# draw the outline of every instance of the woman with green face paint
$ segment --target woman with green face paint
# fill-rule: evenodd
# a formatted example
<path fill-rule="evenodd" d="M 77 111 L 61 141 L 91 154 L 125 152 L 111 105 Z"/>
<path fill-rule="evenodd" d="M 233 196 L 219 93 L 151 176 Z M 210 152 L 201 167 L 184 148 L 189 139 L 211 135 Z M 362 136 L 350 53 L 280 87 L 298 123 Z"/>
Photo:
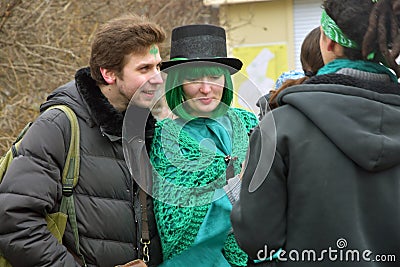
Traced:
<path fill-rule="evenodd" d="M 266 161 L 261 148 L 272 142 L 264 134 L 266 125 L 263 120 L 254 130 L 250 142 L 248 163 L 243 175 L 240 198 L 233 208 L 231 218 L 235 236 L 244 251 L 253 259 L 262 258 L 282 248 L 278 261 L 269 263 L 273 266 L 398 266 L 400 237 L 398 229 L 400 222 L 399 204 L 400 198 L 400 89 L 398 82 L 400 69 L 396 61 L 400 51 L 400 0 L 324 0 L 322 6 L 320 48 L 325 65 L 312 77 L 302 84 L 287 88 L 278 94 L 277 99 L 280 106 L 272 111 L 276 127 L 276 150 L 271 169 L 267 172 L 258 171 L 258 167 Z M 389 255 L 390 260 L 380 261 L 379 253 Z M 259 186 L 254 188 L 254 180 Z"/>
<path fill-rule="evenodd" d="M 249 131 L 257 124 L 257 118 L 253 113 L 240 109 L 230 107 L 234 95 L 231 75 L 240 70 L 242 63 L 239 59 L 227 57 L 225 35 L 224 29 L 213 25 L 188 25 L 173 29 L 170 60 L 162 63 L 162 70 L 167 73 L 165 85 L 167 104 L 177 118 L 175 120 L 167 119 L 159 122 L 155 130 L 150 157 L 154 168 L 153 182 L 154 210 L 162 244 L 164 260 L 163 267 L 172 266 L 247 266 L 248 257 L 238 246 L 231 231 L 230 214 L 232 206 L 231 201 L 237 198 L 238 187 L 240 183 L 238 176 L 247 151 Z"/>

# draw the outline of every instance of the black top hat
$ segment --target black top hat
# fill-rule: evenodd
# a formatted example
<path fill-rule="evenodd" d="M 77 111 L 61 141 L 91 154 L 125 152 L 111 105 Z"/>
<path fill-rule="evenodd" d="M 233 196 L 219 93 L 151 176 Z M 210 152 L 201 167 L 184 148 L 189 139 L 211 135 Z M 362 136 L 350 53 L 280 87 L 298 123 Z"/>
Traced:
<path fill-rule="evenodd" d="M 227 55 L 225 30 L 221 27 L 208 24 L 195 24 L 193 25 L 187 25 L 175 28 L 172 31 L 170 57 L 170 61 L 163 62 L 161 66 L 161 70 L 165 70 L 170 67 L 183 63 L 190 62 L 214 62 L 226 65 L 230 67 L 229 69 L 232 74 L 240 70 L 243 64 L 238 58 L 228 58 Z"/>

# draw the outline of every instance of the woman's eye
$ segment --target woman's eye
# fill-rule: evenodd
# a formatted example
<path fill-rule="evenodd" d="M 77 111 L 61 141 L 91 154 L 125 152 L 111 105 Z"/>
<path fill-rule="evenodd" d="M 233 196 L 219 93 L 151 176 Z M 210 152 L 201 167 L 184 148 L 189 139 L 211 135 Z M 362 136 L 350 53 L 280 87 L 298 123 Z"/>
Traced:
<path fill-rule="evenodd" d="M 215 76 L 198 77 L 189 77 L 185 78 L 185 81 L 189 83 L 199 82 L 206 81 L 215 81 L 219 80 L 222 76 L 215 75 Z"/>

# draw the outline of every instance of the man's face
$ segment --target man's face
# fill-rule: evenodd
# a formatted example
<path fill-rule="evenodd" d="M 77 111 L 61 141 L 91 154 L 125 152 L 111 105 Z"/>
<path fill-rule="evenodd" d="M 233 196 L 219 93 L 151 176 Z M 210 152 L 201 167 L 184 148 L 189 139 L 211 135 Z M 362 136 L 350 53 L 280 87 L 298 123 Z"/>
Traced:
<path fill-rule="evenodd" d="M 160 86 L 163 82 L 160 72 L 161 57 L 160 56 L 158 47 L 154 44 L 143 54 L 129 54 L 127 63 L 122 71 L 122 77 L 116 77 L 114 87 L 111 89 L 114 90 L 113 95 L 114 102 L 113 105 L 120 110 L 125 110 L 131 100 L 139 107 L 150 107 L 153 103 L 155 95 L 160 88 Z"/>

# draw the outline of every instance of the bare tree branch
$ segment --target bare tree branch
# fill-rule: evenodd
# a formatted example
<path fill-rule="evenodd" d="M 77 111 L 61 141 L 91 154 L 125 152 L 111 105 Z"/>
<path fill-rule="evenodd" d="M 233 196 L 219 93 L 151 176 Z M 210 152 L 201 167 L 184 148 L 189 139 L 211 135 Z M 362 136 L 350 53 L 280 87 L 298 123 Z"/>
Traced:
<path fill-rule="evenodd" d="M 5 5 L 5 10 L 2 12 L 1 13 L 0 18 L 1 16 L 0 27 L 0 31 L 1 31 L 6 21 L 11 15 L 14 8 L 22 2 L 21 0 L 17 0 L 13 1 L 9 2 L 11 3 L 6 3 L 10 1 L 4 1 L 6 2 L 0 5 L 0 10 L 4 9 L 2 5 Z"/>
<path fill-rule="evenodd" d="M 180 25 L 192 23 L 211 23 L 218 24 L 218 19 L 212 9 L 203 5 L 203 0 L 132 0 L 98 1 L 63 0 L 52 1 L 46 0 L 0 0 L 0 134 L 0 156 L 8 148 L 21 129 L 38 115 L 39 105 L 44 101 L 47 94 L 59 86 L 67 82 L 73 78 L 76 70 L 88 64 L 91 41 L 99 25 L 110 19 L 126 13 L 134 13 L 146 16 L 163 26 L 168 34 L 173 28 Z M 161 50 L 162 58 L 168 57 L 170 39 L 165 42 L 165 49 Z"/>

